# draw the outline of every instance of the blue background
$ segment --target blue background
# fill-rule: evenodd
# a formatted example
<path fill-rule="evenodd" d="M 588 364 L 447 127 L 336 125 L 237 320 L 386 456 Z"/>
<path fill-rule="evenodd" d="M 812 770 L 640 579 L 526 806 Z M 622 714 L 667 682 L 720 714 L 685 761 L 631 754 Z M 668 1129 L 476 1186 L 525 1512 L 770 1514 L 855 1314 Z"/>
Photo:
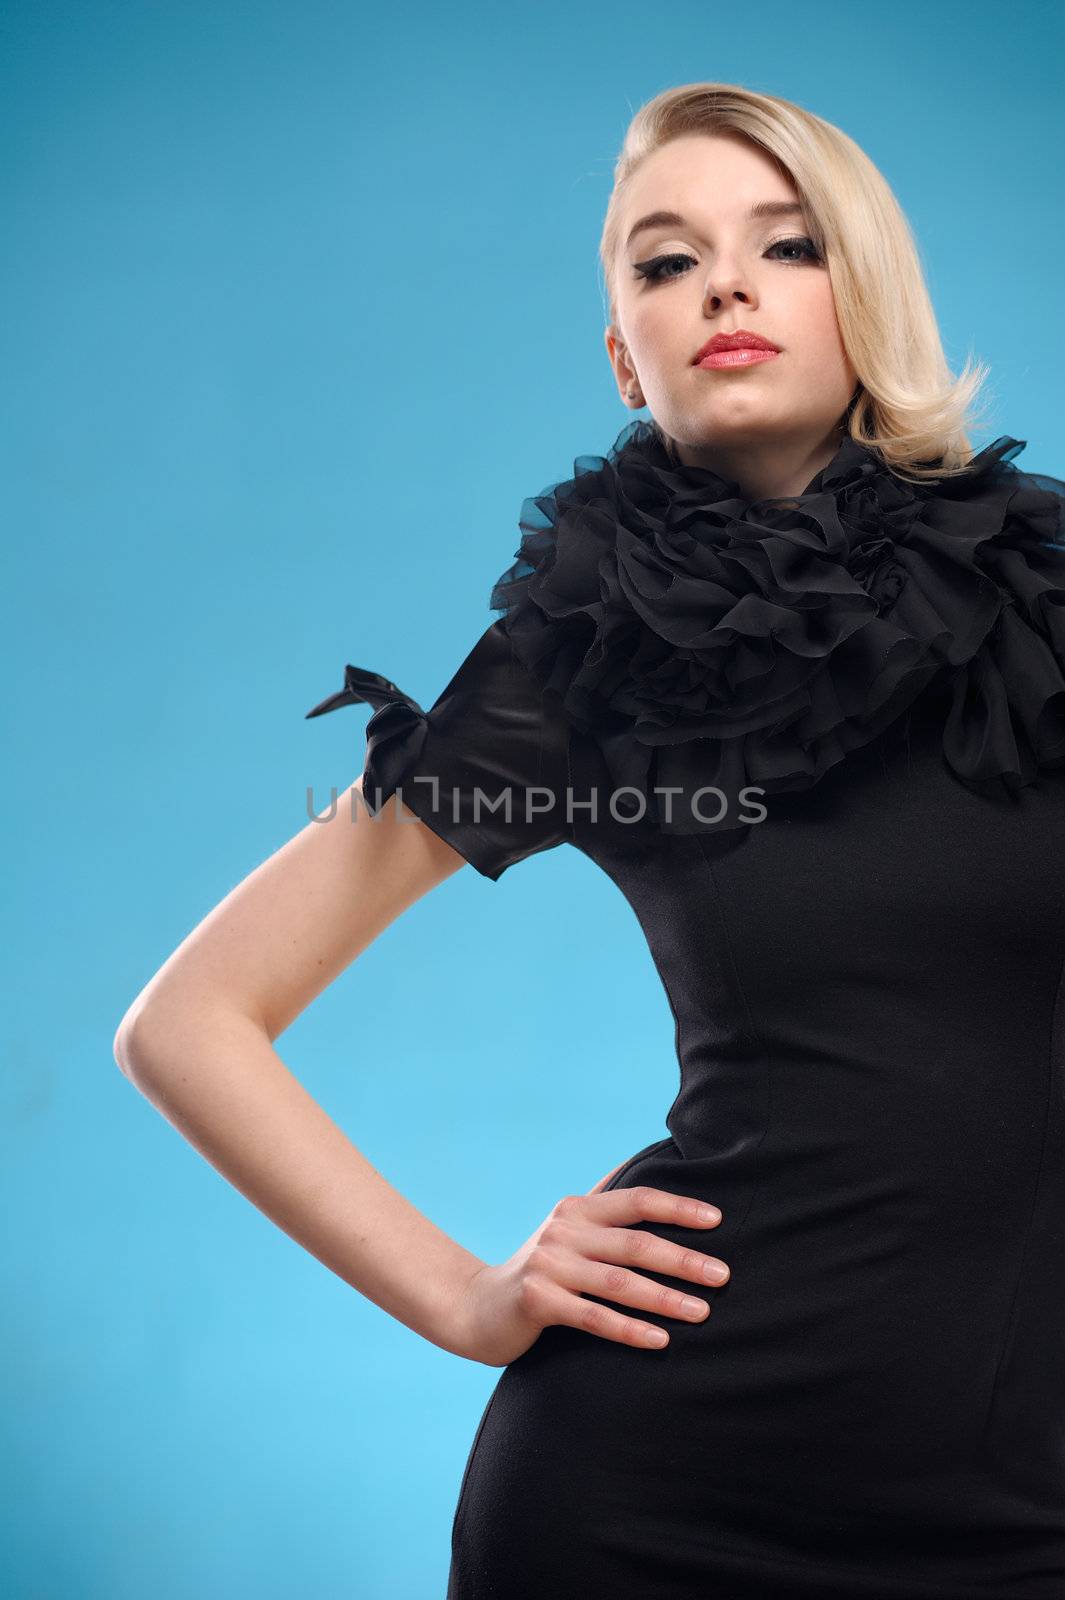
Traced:
<path fill-rule="evenodd" d="M 784 1 L 728 12 L 693 4 L 365 6 L 320 3 L 45 4 L 5 4 L 0 23 L 2 403 L 9 924 L 4 1073 L 4 1594 L 35 1600 L 427 1599 L 444 1595 L 453 1509 L 474 1428 L 499 1372 L 446 1354 L 362 1298 L 253 1208 L 125 1081 L 110 1052 L 122 1012 L 179 942 L 237 882 L 292 835 L 362 767 L 364 708 L 309 722 L 304 711 L 340 686 L 346 660 L 384 673 L 428 707 L 489 621 L 488 591 L 516 550 L 521 499 L 570 474 L 576 454 L 605 451 L 626 422 L 602 345 L 604 313 L 596 250 L 616 152 L 631 113 L 660 89 L 695 80 L 729 81 L 794 99 L 847 130 L 881 167 L 914 225 L 953 369 L 970 353 L 991 363 L 995 407 L 976 444 L 1007 431 L 1030 442 L 1019 464 L 1063 476 L 1059 4 L 896 4 L 890 9 Z M 466 867 L 396 922 L 278 1041 L 280 1056 L 394 1185 L 468 1248 L 494 1262 L 511 1255 L 565 1192 L 580 1192 L 663 1131 L 677 1085 L 670 1010 L 631 909 L 587 858 L 562 848 L 515 867 L 495 886 Z"/>

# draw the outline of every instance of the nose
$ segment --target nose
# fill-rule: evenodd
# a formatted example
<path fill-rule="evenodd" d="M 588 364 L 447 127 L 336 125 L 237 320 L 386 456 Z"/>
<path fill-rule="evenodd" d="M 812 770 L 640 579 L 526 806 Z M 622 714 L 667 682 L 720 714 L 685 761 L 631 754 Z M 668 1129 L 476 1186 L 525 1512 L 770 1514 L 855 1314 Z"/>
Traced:
<path fill-rule="evenodd" d="M 730 268 L 725 262 L 717 262 L 709 271 L 704 289 L 703 300 L 703 311 L 718 311 L 732 299 L 749 306 L 755 302 L 755 294 L 746 276 L 738 266 Z"/>

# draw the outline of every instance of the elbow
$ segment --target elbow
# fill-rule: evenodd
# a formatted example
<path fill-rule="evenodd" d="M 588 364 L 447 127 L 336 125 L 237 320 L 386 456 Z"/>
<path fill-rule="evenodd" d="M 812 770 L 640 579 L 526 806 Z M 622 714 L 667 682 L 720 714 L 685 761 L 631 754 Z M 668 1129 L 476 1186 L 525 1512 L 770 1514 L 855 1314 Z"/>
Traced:
<path fill-rule="evenodd" d="M 235 1016 L 239 1016 L 242 1023 L 248 1020 L 227 1002 L 214 995 L 209 1001 L 202 995 L 194 996 L 180 986 L 154 987 L 150 997 L 139 996 L 123 1017 L 114 1036 L 113 1056 L 122 1073 L 143 1093 L 164 1082 L 198 1050 L 205 1039 L 216 1038 L 220 1031 L 231 1027 Z"/>
<path fill-rule="evenodd" d="M 125 1012 L 115 1033 L 112 1047 L 114 1060 L 124 1075 L 139 1088 L 159 1063 L 166 1041 L 176 1028 L 178 1020 L 186 1018 L 192 1009 L 187 994 L 182 987 L 170 981 L 163 982 L 158 972 L 136 996 Z"/>
<path fill-rule="evenodd" d="M 141 1047 L 136 1038 L 136 1024 L 129 1012 L 123 1018 L 115 1034 L 112 1047 L 114 1060 L 124 1075 L 132 1081 L 135 1070 L 135 1061 Z"/>
<path fill-rule="evenodd" d="M 135 1003 L 122 1018 L 113 1040 L 113 1058 L 123 1074 L 138 1087 L 148 1071 L 157 1053 L 153 1040 L 157 1032 L 152 1018 L 139 1003 Z"/>

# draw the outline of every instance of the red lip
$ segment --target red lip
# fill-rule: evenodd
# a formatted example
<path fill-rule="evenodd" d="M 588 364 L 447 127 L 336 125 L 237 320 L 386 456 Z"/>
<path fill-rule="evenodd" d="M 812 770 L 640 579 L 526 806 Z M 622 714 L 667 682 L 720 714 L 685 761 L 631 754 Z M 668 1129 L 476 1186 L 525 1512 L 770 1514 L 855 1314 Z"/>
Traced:
<path fill-rule="evenodd" d="M 732 333 L 717 333 L 701 347 L 693 358 L 694 365 L 710 354 L 723 350 L 746 348 L 767 350 L 779 352 L 780 348 L 767 339 L 755 333 L 740 329 Z"/>

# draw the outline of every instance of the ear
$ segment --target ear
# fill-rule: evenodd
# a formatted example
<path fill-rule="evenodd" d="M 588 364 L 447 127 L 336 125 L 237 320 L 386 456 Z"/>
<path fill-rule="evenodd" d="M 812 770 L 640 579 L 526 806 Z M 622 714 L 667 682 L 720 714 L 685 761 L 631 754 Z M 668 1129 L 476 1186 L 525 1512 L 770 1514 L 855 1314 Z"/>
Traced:
<path fill-rule="evenodd" d="M 627 349 L 615 325 L 611 323 L 604 329 L 604 340 L 607 353 L 622 400 L 630 409 L 638 409 L 645 404 L 638 378 Z"/>

